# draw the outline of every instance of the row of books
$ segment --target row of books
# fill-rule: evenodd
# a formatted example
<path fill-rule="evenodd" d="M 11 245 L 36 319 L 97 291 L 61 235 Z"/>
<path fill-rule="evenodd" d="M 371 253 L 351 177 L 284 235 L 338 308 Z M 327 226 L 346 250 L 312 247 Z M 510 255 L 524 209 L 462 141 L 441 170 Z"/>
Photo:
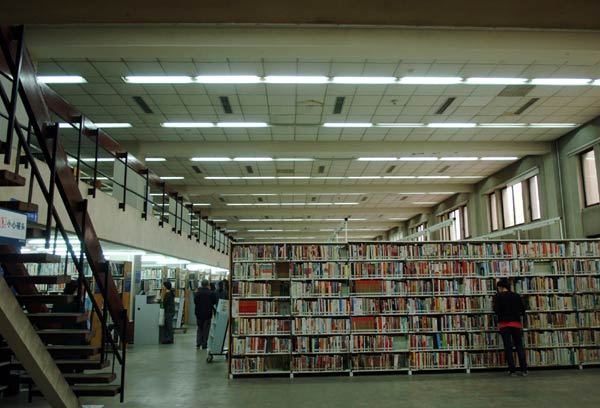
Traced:
<path fill-rule="evenodd" d="M 516 292 L 524 294 L 542 292 L 573 292 L 577 286 L 575 284 L 575 279 L 571 277 L 527 277 L 520 279 L 514 281 L 514 288 Z M 584 278 L 577 278 L 578 280 Z"/>
<path fill-rule="evenodd" d="M 347 352 L 349 349 L 349 340 L 348 336 L 335 336 L 313 337 L 308 337 L 303 336 L 294 338 L 294 351 L 300 353 L 315 353 L 338 352 Z"/>
<path fill-rule="evenodd" d="M 296 281 L 291 283 L 291 297 L 316 296 L 348 296 L 349 292 L 349 284 L 338 281 L 320 281 L 302 281 L 298 282 Z"/>
<path fill-rule="evenodd" d="M 434 335 L 409 335 L 411 350 L 424 350 L 447 349 L 467 349 L 467 338 L 466 336 L 454 333 L 437 333 Z"/>
<path fill-rule="evenodd" d="M 375 335 L 354 335 L 352 338 L 352 352 L 369 352 L 392 351 L 401 351 L 408 350 L 408 342 L 406 336 Z"/>
<path fill-rule="evenodd" d="M 234 299 L 232 302 L 232 317 L 247 316 L 271 316 L 275 315 L 288 316 L 290 315 L 290 302 L 282 302 L 271 300 L 248 300 Z"/>
<path fill-rule="evenodd" d="M 521 241 L 493 242 L 438 242 L 416 243 L 351 243 L 347 246 L 343 244 L 268 244 L 236 245 L 233 249 L 233 261 L 258 260 L 284 260 L 289 258 L 303 260 L 339 259 L 347 257 L 354 259 L 391 259 L 424 258 L 538 258 L 590 257 L 600 256 L 600 242 L 583 240 L 581 241 L 535 241 L 525 242 Z"/>
<path fill-rule="evenodd" d="M 242 338 L 236 338 L 232 339 L 233 354 L 237 355 L 267 353 L 289 353 L 291 342 L 290 338 L 282 337 L 273 337 L 269 338 L 261 337 L 244 337 Z"/>

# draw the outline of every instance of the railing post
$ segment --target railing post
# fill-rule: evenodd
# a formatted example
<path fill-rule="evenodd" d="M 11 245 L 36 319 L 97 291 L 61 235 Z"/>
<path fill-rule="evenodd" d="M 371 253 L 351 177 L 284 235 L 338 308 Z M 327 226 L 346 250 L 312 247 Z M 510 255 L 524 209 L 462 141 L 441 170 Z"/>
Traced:
<path fill-rule="evenodd" d="M 21 25 L 13 28 L 14 32 L 13 33 L 17 40 L 17 44 L 14 67 L 12 74 L 12 84 L 10 104 L 8 115 L 7 132 L 5 144 L 4 159 L 4 163 L 8 165 L 11 161 L 12 149 L 12 142 L 14 133 L 14 129 L 16 121 L 16 111 L 18 103 L 18 94 L 23 56 L 24 48 L 24 26 Z M 10 53 L 10 48 L 7 52 Z"/>
<path fill-rule="evenodd" d="M 104 275 L 104 284 L 102 290 L 103 301 L 102 322 L 102 333 L 101 356 L 101 360 L 102 362 L 106 361 L 106 340 L 108 336 L 107 329 L 107 308 L 108 298 L 107 294 L 108 290 L 108 280 L 110 268 L 108 262 L 102 263 Z"/>
<path fill-rule="evenodd" d="M 51 163 L 49 165 L 50 169 L 49 192 L 47 214 L 45 236 L 46 234 L 46 248 L 49 248 L 49 243 L 51 234 L 52 216 L 54 208 L 54 194 L 56 182 L 56 165 L 58 146 L 59 126 L 57 122 L 52 125 L 47 126 L 48 136 L 52 141 Z"/>
<path fill-rule="evenodd" d="M 165 203 L 165 193 L 166 195 L 165 186 L 165 182 L 161 183 L 162 189 L 162 202 L 160 219 L 159 224 L 160 227 L 164 227 L 164 223 Z"/>
<path fill-rule="evenodd" d="M 85 278 L 84 263 L 84 256 L 86 245 L 85 237 L 86 233 L 86 227 L 88 203 L 88 199 L 84 199 L 81 203 L 81 212 L 82 216 L 81 231 L 80 250 L 77 268 L 78 272 L 78 295 L 77 299 L 79 303 L 78 302 L 78 307 L 81 307 L 82 294 L 81 291 L 81 284 Z"/>
<path fill-rule="evenodd" d="M 96 198 L 96 194 L 97 172 L 98 163 L 99 141 L 99 130 L 97 129 L 93 129 L 95 130 L 91 131 L 92 135 L 95 136 L 95 145 L 94 164 L 93 175 L 92 188 L 88 188 L 88 195 L 91 194 L 93 198 Z"/>
<path fill-rule="evenodd" d="M 148 216 L 149 188 L 149 171 L 147 168 L 143 173 L 145 176 L 145 184 L 144 197 L 144 201 L 142 217 L 146 221 Z"/>
<path fill-rule="evenodd" d="M 208 217 L 205 216 L 200 219 L 203 221 L 204 221 L 205 227 L 206 225 L 205 232 L 204 240 L 203 243 L 205 247 L 207 245 L 208 237 Z M 201 230 L 200 228 L 200 232 L 202 232 Z"/>
<path fill-rule="evenodd" d="M 198 228 L 196 236 L 196 242 L 199 243 L 200 243 L 201 225 L 202 219 L 201 212 L 200 210 L 195 214 L 197 215 L 198 223 Z"/>
<path fill-rule="evenodd" d="M 189 217 L 188 221 L 189 225 L 189 230 L 188 239 L 190 239 L 191 241 L 193 234 L 193 204 L 189 204 L 191 205 L 187 206 L 189 213 Z"/>
<path fill-rule="evenodd" d="M 117 159 L 124 159 L 124 171 L 123 184 L 122 189 L 123 187 L 123 194 L 122 201 L 123 202 L 119 203 L 119 208 L 125 211 L 126 207 L 127 182 L 128 168 L 128 154 L 129 153 L 126 152 L 122 153 L 118 153 L 117 155 Z"/>
<path fill-rule="evenodd" d="M 82 138 L 84 126 L 85 121 L 83 116 L 80 116 L 79 119 L 78 140 L 76 158 L 76 181 L 79 186 L 80 175 L 81 155 L 81 150 Z"/>
<path fill-rule="evenodd" d="M 183 196 L 180 196 L 178 199 L 177 205 L 179 210 L 179 225 L 178 234 L 181 235 L 182 235 L 183 227 L 183 221 L 184 223 L 183 214 L 184 206 L 183 199 L 184 201 Z"/>
<path fill-rule="evenodd" d="M 30 147 L 31 141 L 32 127 L 32 123 L 30 119 L 28 122 L 27 134 L 26 139 L 26 143 L 28 147 Z M 27 169 L 29 168 L 29 161 L 26 158 L 24 165 L 26 170 Z M 21 160 L 20 156 L 19 159 L 20 160 Z"/>

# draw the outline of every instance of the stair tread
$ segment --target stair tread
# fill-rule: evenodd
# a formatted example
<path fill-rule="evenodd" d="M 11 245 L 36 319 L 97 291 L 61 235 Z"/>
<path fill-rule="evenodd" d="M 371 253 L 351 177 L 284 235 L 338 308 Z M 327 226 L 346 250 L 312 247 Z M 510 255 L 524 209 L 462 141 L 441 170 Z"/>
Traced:
<path fill-rule="evenodd" d="M 77 396 L 115 396 L 120 393 L 121 389 L 121 385 L 75 385 L 70 387 Z M 36 388 L 32 389 L 32 394 L 38 396 L 42 393 Z"/>
<path fill-rule="evenodd" d="M 64 373 L 63 375 L 65 379 L 68 383 L 73 384 L 105 384 L 110 383 L 115 380 L 117 377 L 116 373 Z M 21 380 L 25 382 L 31 382 L 33 381 L 31 377 L 27 375 L 23 375 L 25 376 L 21 376 Z"/>
<path fill-rule="evenodd" d="M 87 313 L 28 313 L 27 316 L 30 320 L 58 320 L 64 321 L 65 320 L 69 320 L 73 322 L 78 323 L 85 322 L 88 318 Z"/>
<path fill-rule="evenodd" d="M 0 201 L 0 207 L 10 210 L 21 212 L 38 212 L 38 205 L 33 203 L 29 203 L 21 201 L 12 200 L 10 201 Z"/>
<path fill-rule="evenodd" d="M 26 180 L 24 177 L 12 172 L 5 170 L 0 170 L 0 186 L 17 186 L 21 187 L 26 185 Z"/>
<path fill-rule="evenodd" d="M 71 370 L 98 370 L 103 369 L 110 366 L 110 361 L 106 359 L 103 363 L 99 360 L 81 359 L 66 360 L 64 359 L 57 359 L 53 361 L 59 369 L 64 370 L 64 369 Z M 14 370 L 18 370 L 23 369 L 22 363 L 18 362 L 11 363 L 11 368 Z"/>
<path fill-rule="evenodd" d="M 24 302 L 32 303 L 53 304 L 68 304 L 73 302 L 76 296 L 72 295 L 66 295 L 56 294 L 52 295 L 42 294 L 37 294 L 33 295 L 16 295 L 17 300 Z"/>
<path fill-rule="evenodd" d="M 30 275 L 28 276 L 5 276 L 6 282 L 13 284 L 60 284 L 67 283 L 71 281 L 71 277 L 68 275 Z"/>
<path fill-rule="evenodd" d="M 0 262 L 28 263 L 61 263 L 61 258 L 59 255 L 55 255 L 46 253 L 27 253 L 23 254 L 19 253 L 8 253 L 4 254 L 0 254 Z"/>
<path fill-rule="evenodd" d="M 91 332 L 89 330 L 81 329 L 40 329 L 36 331 L 39 334 L 86 334 Z"/>

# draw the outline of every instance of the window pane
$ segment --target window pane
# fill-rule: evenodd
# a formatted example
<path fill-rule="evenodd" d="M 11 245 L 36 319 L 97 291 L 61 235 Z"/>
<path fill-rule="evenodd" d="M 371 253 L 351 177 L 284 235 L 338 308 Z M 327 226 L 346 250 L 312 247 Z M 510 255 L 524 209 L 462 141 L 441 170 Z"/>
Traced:
<path fill-rule="evenodd" d="M 522 191 L 522 183 L 519 183 L 512 186 L 515 212 L 515 224 L 522 224 L 525 222 L 524 211 L 524 205 Z"/>
<path fill-rule="evenodd" d="M 490 212 L 491 226 L 491 230 L 494 231 L 498 230 L 498 214 L 497 210 L 496 193 L 494 193 L 489 196 L 490 202 Z"/>
<path fill-rule="evenodd" d="M 455 221 L 452 227 L 452 234 L 454 236 L 450 239 L 454 240 L 458 240 L 462 239 L 461 232 L 461 214 L 459 209 L 455 209 L 451 214 L 451 216 Z"/>
<path fill-rule="evenodd" d="M 467 208 L 466 204 L 463 208 L 463 213 L 462 211 L 463 218 L 462 216 L 463 222 L 463 228 L 464 234 L 463 238 L 467 238 L 470 237 L 469 225 L 468 220 L 468 215 Z"/>
<path fill-rule="evenodd" d="M 589 206 L 600 202 L 600 197 L 598 185 L 598 181 L 596 167 L 594 151 L 592 150 L 581 155 L 582 160 L 583 180 L 585 196 L 585 205 Z"/>
<path fill-rule="evenodd" d="M 512 187 L 507 187 L 502 190 L 502 201 L 504 224 L 504 228 L 515 226 L 514 217 L 514 209 L 513 192 Z"/>
<path fill-rule="evenodd" d="M 538 178 L 539 177 L 535 176 L 531 178 L 530 177 L 529 182 L 530 201 L 531 209 L 531 220 L 540 220 L 541 216 L 539 197 L 538 184 Z"/>

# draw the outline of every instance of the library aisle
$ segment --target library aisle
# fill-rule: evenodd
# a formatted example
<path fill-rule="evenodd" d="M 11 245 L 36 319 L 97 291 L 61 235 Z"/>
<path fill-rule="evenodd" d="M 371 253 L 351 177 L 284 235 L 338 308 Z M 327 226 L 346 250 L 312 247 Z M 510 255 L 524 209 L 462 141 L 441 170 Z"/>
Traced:
<path fill-rule="evenodd" d="M 93 404 L 105 404 L 105 408 L 120 407 L 136 408 L 147 407 L 182 407 L 204 406 L 213 408 L 228 407 L 264 408 L 279 406 L 285 401 L 288 408 L 313 407 L 444 407 L 504 407 L 508 405 L 522 407 L 597 407 L 600 396 L 600 369 L 595 368 L 533 371 L 528 378 L 512 378 L 501 372 L 462 374 L 453 373 L 443 374 L 387 375 L 347 377 L 333 376 L 290 378 L 263 377 L 228 380 L 225 359 L 218 357 L 207 365 L 205 353 L 194 348 L 195 333 L 177 335 L 174 346 L 145 346 L 132 348 L 128 356 L 128 391 L 125 405 L 119 404 L 118 400 L 95 398 Z M 9 399 L 2 402 L 2 407 L 8 408 L 25 406 L 26 400 Z M 44 400 L 38 398 L 28 407 L 35 408 L 49 407 Z"/>

